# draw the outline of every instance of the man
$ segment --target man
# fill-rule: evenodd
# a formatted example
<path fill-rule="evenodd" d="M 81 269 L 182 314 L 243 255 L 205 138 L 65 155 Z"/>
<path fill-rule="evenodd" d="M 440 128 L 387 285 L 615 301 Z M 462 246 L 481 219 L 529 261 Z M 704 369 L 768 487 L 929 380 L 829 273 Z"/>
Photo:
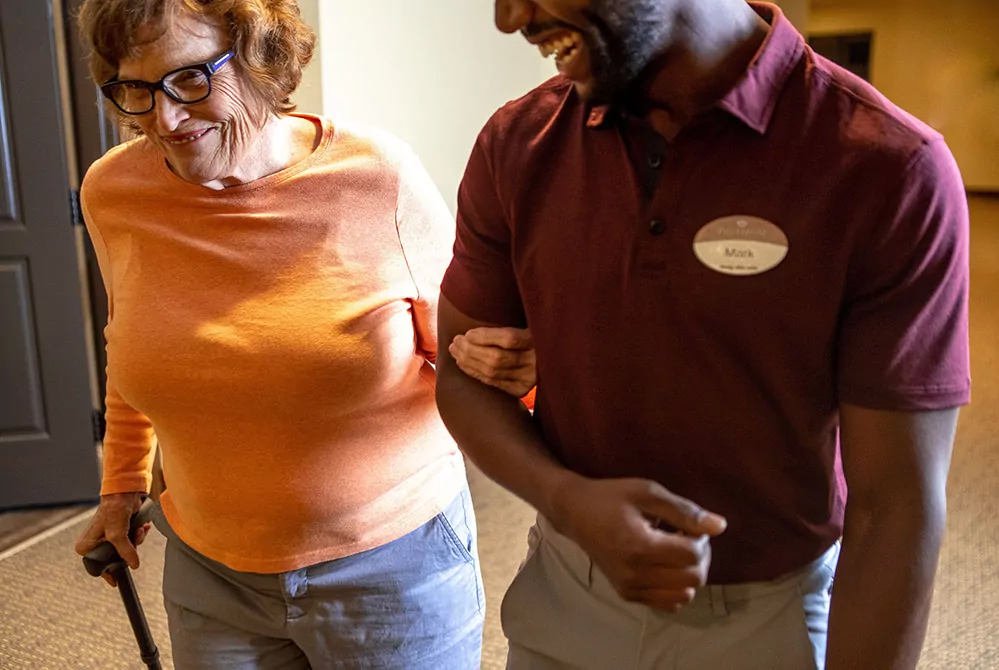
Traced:
<path fill-rule="evenodd" d="M 488 475 L 539 510 L 526 562 L 506 595 L 502 612 L 511 668 L 914 669 L 923 643 L 945 517 L 945 485 L 959 407 L 969 401 L 967 207 L 959 172 L 941 136 L 892 105 L 867 84 L 813 53 L 775 6 L 734 0 L 496 0 L 496 24 L 555 56 L 560 75 L 498 111 L 478 137 L 460 188 L 456 254 L 443 284 L 438 328 L 458 353 L 484 325 L 529 327 L 537 359 L 538 386 L 534 417 L 516 400 L 477 381 L 474 364 L 464 374 L 446 353 L 439 358 L 437 398 L 444 420 L 468 456 Z"/>

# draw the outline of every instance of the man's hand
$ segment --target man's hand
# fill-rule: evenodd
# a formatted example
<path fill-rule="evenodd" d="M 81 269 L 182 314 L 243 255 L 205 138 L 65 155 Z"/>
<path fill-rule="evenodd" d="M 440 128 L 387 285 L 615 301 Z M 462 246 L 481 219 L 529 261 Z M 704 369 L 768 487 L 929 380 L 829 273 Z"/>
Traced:
<path fill-rule="evenodd" d="M 139 557 L 136 549 L 144 540 L 149 529 L 149 523 L 136 529 L 133 545 L 129 538 L 130 518 L 140 509 L 143 493 L 131 492 L 102 496 L 98 509 L 90 523 L 78 539 L 74 551 L 83 556 L 107 539 L 130 568 L 135 569 L 139 568 Z M 103 577 L 110 585 L 115 586 L 114 578 L 104 573 Z"/>
<path fill-rule="evenodd" d="M 640 479 L 595 480 L 574 476 L 561 486 L 554 502 L 559 518 L 552 520 L 556 527 L 576 542 L 603 572 L 623 599 L 644 604 L 663 611 L 674 612 L 694 599 L 695 589 L 705 585 L 711 558 L 710 538 L 723 532 L 728 524 L 724 518 L 704 510 L 694 503 L 672 493 L 658 483 Z M 679 531 L 669 532 L 660 529 L 661 522 Z"/>
<path fill-rule="evenodd" d="M 520 398 L 528 394 L 537 384 L 536 359 L 530 331 L 525 329 L 480 327 L 471 329 L 463 335 L 456 335 L 448 350 L 460 369 L 468 376 Z"/>

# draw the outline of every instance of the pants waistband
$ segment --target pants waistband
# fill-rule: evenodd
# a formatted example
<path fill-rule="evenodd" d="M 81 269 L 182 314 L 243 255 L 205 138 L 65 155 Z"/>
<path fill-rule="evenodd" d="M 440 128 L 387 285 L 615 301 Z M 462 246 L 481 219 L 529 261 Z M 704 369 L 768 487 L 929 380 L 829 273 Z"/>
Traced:
<path fill-rule="evenodd" d="M 698 590 L 693 606 L 708 606 L 717 614 L 724 614 L 729 605 L 772 595 L 790 589 L 797 588 L 819 570 L 828 570 L 830 574 L 835 571 L 841 543 L 837 542 L 811 563 L 771 581 L 707 585 Z M 542 541 L 548 544 L 551 548 L 581 580 L 592 583 L 594 578 L 594 573 L 599 571 L 588 556 L 574 541 L 557 531 L 545 517 L 538 515 L 536 527 Z"/>

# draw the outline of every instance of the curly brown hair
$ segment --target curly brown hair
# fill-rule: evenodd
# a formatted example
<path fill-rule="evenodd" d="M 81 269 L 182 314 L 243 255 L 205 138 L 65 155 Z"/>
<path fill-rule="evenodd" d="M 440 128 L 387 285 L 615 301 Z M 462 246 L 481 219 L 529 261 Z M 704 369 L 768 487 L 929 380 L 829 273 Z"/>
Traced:
<path fill-rule="evenodd" d="M 150 39 L 139 40 L 140 31 L 148 35 L 148 28 L 157 37 L 168 30 L 170 20 L 178 11 L 187 10 L 208 21 L 227 26 L 231 49 L 241 70 L 245 74 L 250 92 L 272 113 L 280 114 L 295 111 L 296 105 L 289 99 L 300 83 L 303 70 L 313 56 L 317 36 L 301 18 L 297 0 L 85 0 L 78 14 L 78 23 L 83 43 L 90 46 L 89 67 L 95 83 L 102 84 L 116 75 L 121 59 L 135 56 L 138 48 Z"/>

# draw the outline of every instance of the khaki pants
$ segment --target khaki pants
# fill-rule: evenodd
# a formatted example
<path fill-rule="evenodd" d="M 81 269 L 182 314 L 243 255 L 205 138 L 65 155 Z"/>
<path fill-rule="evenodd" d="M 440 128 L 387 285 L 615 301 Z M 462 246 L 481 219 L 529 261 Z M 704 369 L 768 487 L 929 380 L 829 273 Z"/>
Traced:
<path fill-rule="evenodd" d="M 575 543 L 555 531 L 543 517 L 530 531 L 528 555 L 502 603 L 502 625 L 510 644 L 507 670 L 662 670 L 823 670 L 831 587 L 839 552 L 838 543 L 810 565 L 772 582 L 705 587 L 699 591 L 693 603 L 674 615 L 622 600 L 602 573 Z"/>

